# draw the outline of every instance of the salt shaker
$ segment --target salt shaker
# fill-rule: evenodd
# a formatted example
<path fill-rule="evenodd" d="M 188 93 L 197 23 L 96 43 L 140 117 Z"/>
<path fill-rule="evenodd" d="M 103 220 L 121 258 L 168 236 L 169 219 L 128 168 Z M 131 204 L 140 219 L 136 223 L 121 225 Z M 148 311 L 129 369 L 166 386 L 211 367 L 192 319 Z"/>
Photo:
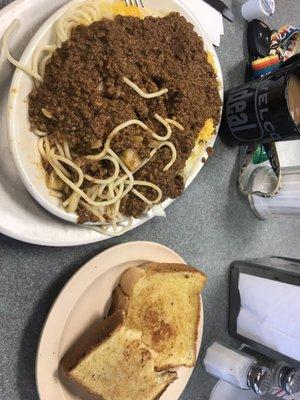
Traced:
<path fill-rule="evenodd" d="M 235 386 L 242 389 L 251 390 L 258 395 L 262 395 L 267 394 L 271 386 L 271 373 L 269 369 L 258 364 L 256 359 L 253 357 L 236 350 L 231 349 L 215 341 L 207 350 L 203 361 L 206 371 L 216 377 L 234 385 Z"/>
<path fill-rule="evenodd" d="M 275 367 L 274 376 L 275 383 L 279 388 L 283 390 L 288 394 L 295 394 L 300 392 L 300 370 L 290 367 L 283 363 L 281 363 Z"/>

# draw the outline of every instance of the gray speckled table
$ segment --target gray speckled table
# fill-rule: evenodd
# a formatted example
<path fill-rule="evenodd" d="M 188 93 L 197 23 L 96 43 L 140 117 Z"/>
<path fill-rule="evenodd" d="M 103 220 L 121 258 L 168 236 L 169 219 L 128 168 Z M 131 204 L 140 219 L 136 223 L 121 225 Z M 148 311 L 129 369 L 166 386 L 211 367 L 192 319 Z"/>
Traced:
<path fill-rule="evenodd" d="M 230 341 L 227 332 L 227 298 L 228 292 L 227 273 L 230 263 L 236 259 L 277 255 L 300 258 L 299 236 L 300 232 L 300 220 L 274 220 L 262 222 L 255 218 L 246 203 L 239 195 L 236 189 L 236 166 L 237 150 L 225 148 L 218 139 L 215 149 L 215 153 L 187 192 L 169 208 L 167 219 L 155 219 L 120 238 L 97 244 L 73 248 L 46 248 L 21 243 L 0 235 L 1 300 L 0 307 L 0 400 L 34 400 L 38 398 L 34 379 L 35 355 L 40 332 L 50 307 L 61 288 L 78 268 L 89 259 L 106 248 L 126 241 L 147 240 L 159 242 L 170 247 L 179 253 L 186 261 L 203 269 L 210 279 L 204 293 L 205 320 L 203 345 L 214 339 L 220 339 L 226 342 Z M 245 24 L 241 18 L 234 24 L 225 20 L 225 33 L 218 52 L 223 71 L 226 88 L 233 86 L 243 81 L 244 65 Z M 215 380 L 206 374 L 199 362 L 181 400 L 207 400 Z M 284 22 L 300 26 L 300 0 L 278 0 L 276 15 L 268 22 L 275 28 Z M 236 9 L 240 8 L 242 0 L 232 1 L 226 2 Z M 10 1 L 0 0 L 0 8 Z"/>

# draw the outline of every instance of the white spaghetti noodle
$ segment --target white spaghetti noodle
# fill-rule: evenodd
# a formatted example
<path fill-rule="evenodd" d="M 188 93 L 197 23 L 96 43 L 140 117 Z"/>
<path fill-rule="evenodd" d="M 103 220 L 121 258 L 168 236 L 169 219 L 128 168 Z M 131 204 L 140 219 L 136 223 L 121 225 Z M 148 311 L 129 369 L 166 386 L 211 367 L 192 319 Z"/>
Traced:
<path fill-rule="evenodd" d="M 119 231 L 112 231 L 110 230 L 110 226 L 105 226 L 105 225 L 101 227 L 99 226 L 90 226 L 89 228 L 98 232 L 105 235 L 113 237 L 117 237 L 122 235 L 130 230 L 133 224 L 133 218 L 128 218 L 127 221 L 127 225 L 123 225 L 126 223 L 124 222 L 123 221 L 122 225 L 118 226 Z"/>
<path fill-rule="evenodd" d="M 68 159 L 72 160 L 72 156 L 71 155 L 69 146 L 67 141 L 65 140 L 63 144 L 63 148 L 64 148 L 65 155 Z"/>
<path fill-rule="evenodd" d="M 173 143 L 171 142 L 166 141 L 166 142 L 160 144 L 159 146 L 152 150 L 151 154 L 150 152 L 151 159 L 161 147 L 166 146 L 170 148 L 172 152 L 172 156 L 170 162 L 164 167 L 163 171 L 168 171 L 172 166 L 176 160 L 177 156 L 177 152 L 175 147 Z"/>
<path fill-rule="evenodd" d="M 129 185 L 125 191 L 123 193 L 122 198 L 126 196 L 130 191 L 133 187 L 134 183 L 134 179 L 133 175 L 126 166 L 124 162 L 122 161 L 120 157 L 110 149 L 108 151 L 110 155 L 116 159 L 122 168 L 125 173 L 125 177 L 122 177 L 114 183 L 114 187 L 116 187 L 119 185 L 124 183 L 127 178 L 129 182 Z"/>
<path fill-rule="evenodd" d="M 53 54 L 56 49 L 56 45 L 46 45 L 36 49 L 33 54 L 32 61 L 32 69 L 36 75 L 40 76 L 43 80 L 47 63 L 49 62 Z M 38 79 L 36 79 L 37 82 L 42 82 Z"/>
<path fill-rule="evenodd" d="M 54 197 L 61 199 L 63 195 L 62 193 L 54 190 L 49 190 L 49 193 Z"/>
<path fill-rule="evenodd" d="M 36 129 L 35 128 L 34 132 L 36 135 L 42 137 L 47 136 L 47 132 L 43 132 Z"/>
<path fill-rule="evenodd" d="M 154 117 L 163 125 L 164 125 L 167 131 L 167 134 L 163 137 L 160 136 L 151 131 L 153 137 L 158 140 L 162 141 L 166 141 L 166 140 L 170 139 L 171 135 L 172 135 L 172 131 L 170 126 L 168 122 L 159 115 L 157 114 L 155 114 Z"/>
<path fill-rule="evenodd" d="M 4 53 L 6 57 L 10 62 L 12 64 L 35 79 L 41 82 L 43 81 L 42 77 L 31 69 L 22 64 L 13 57 L 10 52 L 9 47 L 9 41 L 12 34 L 14 30 L 18 29 L 20 25 L 20 21 L 16 19 L 15 19 L 5 32 L 2 39 L 2 46 Z"/>
<path fill-rule="evenodd" d="M 79 25 L 89 25 L 93 22 L 100 20 L 102 16 L 100 8 L 101 8 L 101 2 L 92 1 L 88 2 L 84 2 L 71 6 L 67 11 L 57 22 L 55 26 L 57 35 L 60 42 L 61 43 L 67 40 L 71 35 L 73 28 Z"/>
<path fill-rule="evenodd" d="M 167 88 L 161 90 L 154 93 L 147 93 L 145 92 L 141 89 L 133 82 L 126 77 L 123 77 L 124 82 L 128 85 L 142 97 L 146 99 L 152 99 L 163 95 L 169 92 Z"/>
<path fill-rule="evenodd" d="M 60 155 L 63 156 L 65 155 L 63 148 L 57 141 L 55 141 L 55 145 Z"/>
<path fill-rule="evenodd" d="M 161 200 L 163 195 L 161 189 L 156 185 L 150 182 L 142 181 L 134 181 L 134 185 L 137 186 L 145 186 L 154 189 L 158 194 L 157 198 L 155 200 L 151 201 L 147 199 L 148 200 L 143 200 L 149 205 L 151 205 L 160 203 Z M 133 189 L 133 190 L 136 195 L 136 191 L 138 194 L 137 194 L 141 199 L 140 194 L 136 189 Z M 143 197 L 146 199 L 144 196 Z"/>
<path fill-rule="evenodd" d="M 38 142 L 38 149 L 41 156 L 43 160 L 48 161 L 48 160 L 45 150 L 45 146 L 44 148 L 45 144 L 44 145 L 45 141 L 45 137 L 41 137 Z"/>
<path fill-rule="evenodd" d="M 89 205 L 89 204 L 83 201 L 80 201 L 80 203 L 86 210 L 90 212 L 99 219 L 99 221 L 103 222 L 104 223 L 106 222 L 105 218 L 104 218 L 102 213 L 101 214 L 101 210 L 103 212 L 104 211 L 100 209 Z"/>
<path fill-rule="evenodd" d="M 120 165 L 117 159 L 112 157 L 107 156 L 102 159 L 103 160 L 107 160 L 111 161 L 114 166 L 115 170 L 113 175 L 110 178 L 104 179 L 101 180 L 86 174 L 84 175 L 85 179 L 89 181 L 100 185 L 103 184 L 109 184 L 115 182 L 115 181 L 119 175 L 120 171 Z"/>
<path fill-rule="evenodd" d="M 167 134 L 165 136 L 161 136 L 152 131 L 149 127 L 140 120 L 134 119 L 127 121 L 117 126 L 108 136 L 103 150 L 97 155 L 89 155 L 85 157 L 89 160 L 98 161 L 103 159 L 107 153 L 110 146 L 111 142 L 116 135 L 121 131 L 125 129 L 130 126 L 135 125 L 140 126 L 144 130 L 150 133 L 154 139 L 161 141 L 167 140 L 171 137 L 172 131 L 169 124 L 161 117 L 157 114 L 155 114 L 155 118 L 164 125 L 167 130 Z"/>
<path fill-rule="evenodd" d="M 165 121 L 170 124 L 174 126 L 178 129 L 182 131 L 186 130 L 185 129 L 180 123 L 173 119 L 166 118 Z"/>

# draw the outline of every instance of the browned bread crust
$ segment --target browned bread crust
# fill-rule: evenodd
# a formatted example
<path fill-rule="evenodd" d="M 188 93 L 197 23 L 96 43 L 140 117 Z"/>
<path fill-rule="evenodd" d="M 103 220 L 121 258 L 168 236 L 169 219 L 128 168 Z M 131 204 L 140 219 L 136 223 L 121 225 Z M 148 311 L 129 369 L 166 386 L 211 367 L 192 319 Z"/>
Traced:
<path fill-rule="evenodd" d="M 195 268 L 185 264 L 173 263 L 146 263 L 145 267 L 147 274 L 162 273 L 167 273 L 184 272 L 193 273 L 201 275 L 205 281 L 207 280 L 206 275 L 202 272 L 199 270 Z"/>

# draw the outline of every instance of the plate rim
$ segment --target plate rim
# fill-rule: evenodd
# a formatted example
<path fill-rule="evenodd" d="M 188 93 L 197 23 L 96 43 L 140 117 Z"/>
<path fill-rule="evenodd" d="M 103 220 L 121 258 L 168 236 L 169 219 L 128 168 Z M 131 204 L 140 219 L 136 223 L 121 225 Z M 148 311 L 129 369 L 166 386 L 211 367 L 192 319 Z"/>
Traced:
<path fill-rule="evenodd" d="M 15 99 L 16 97 L 11 89 L 16 86 L 16 83 L 20 83 L 24 72 L 16 69 L 13 76 L 10 87 L 8 101 L 8 130 L 9 144 L 14 164 L 15 164 L 22 182 L 25 186 L 31 196 L 47 211 L 51 214 L 61 219 L 62 222 L 75 224 L 74 222 L 63 217 L 60 213 L 65 214 L 64 212 L 48 202 L 46 198 L 42 197 L 39 191 L 27 176 L 26 168 L 23 168 L 23 163 L 19 158 L 16 141 L 14 122 L 13 113 L 9 112 L 11 108 L 15 109 Z M 221 98 L 224 97 L 224 84 L 222 71 L 218 57 L 213 45 L 207 36 L 199 20 L 194 13 L 182 0 L 172 0 L 176 3 L 192 17 L 196 24 L 193 24 L 203 38 L 205 45 L 207 51 L 211 52 L 216 64 L 217 73 L 220 84 L 219 94 Z M 30 55 L 37 42 L 41 37 L 45 29 L 57 19 L 70 4 L 80 2 L 85 0 L 73 0 L 68 2 L 54 12 L 47 20 L 43 22 L 39 29 L 35 32 L 22 54 L 20 60 L 26 60 Z M 84 241 L 80 240 L 80 233 L 78 236 L 78 241 L 75 240 L 72 244 L 67 244 L 69 246 L 81 245 L 98 242 L 110 239 L 111 236 L 100 233 L 98 237 L 88 238 Z M 154 216 L 153 210 L 149 210 L 146 215 L 134 220 L 132 226 L 129 230 L 130 231 L 151 220 Z M 192 182 L 193 182 L 200 172 L 203 166 L 200 155 L 195 169 L 186 180 L 185 191 Z M 207 144 L 207 146 L 214 146 L 220 125 L 223 106 L 220 106 L 220 119 L 216 129 L 216 133 Z M 164 210 L 177 199 L 167 199 L 162 204 Z M 27 240 L 27 242 L 43 245 L 50 245 L 46 242 L 37 240 Z M 52 244 L 58 247 L 67 245 L 66 244 Z M 16 239 L 25 241 L 19 235 Z M 14 5 L 11 2 L 7 7 Z M 89 229 L 88 224 L 85 229 Z M 22 3 L 22 0 L 17 1 Z"/>
<path fill-rule="evenodd" d="M 166 246 L 156 242 L 142 241 L 133 241 L 119 244 L 111 247 L 101 252 L 82 265 L 69 279 L 57 295 L 49 310 L 41 331 L 37 348 L 35 363 L 35 379 L 38 395 L 40 400 L 49 400 L 49 397 L 45 397 L 43 391 L 43 378 L 41 377 L 40 364 L 47 353 L 43 351 L 48 348 L 48 353 L 51 353 L 53 349 L 49 350 L 49 346 L 47 344 L 48 325 L 53 323 L 52 320 L 55 319 L 55 314 L 61 303 L 63 308 L 65 299 L 71 296 L 73 299 L 73 306 L 85 291 L 81 292 L 79 297 L 75 290 L 72 294 L 72 287 L 76 286 L 76 283 L 85 279 L 85 285 L 87 289 L 95 280 L 100 278 L 105 273 L 123 263 L 128 262 L 135 261 L 133 254 L 137 251 L 142 251 L 141 246 L 146 247 L 147 251 L 159 249 L 169 255 L 174 257 L 180 262 L 187 264 L 185 260 L 176 252 L 172 249 Z M 94 264 L 104 257 L 108 256 L 116 251 L 123 251 L 125 248 L 129 249 L 130 259 L 128 257 L 122 262 L 106 267 L 102 265 L 98 268 L 95 268 Z M 196 363 L 198 360 L 203 339 L 204 323 L 204 310 L 202 297 L 200 294 L 200 318 L 198 332 L 198 337 L 199 349 L 197 349 L 197 358 Z M 190 373 L 186 384 L 178 395 L 178 399 L 186 387 L 196 366 L 190 368 Z M 93 278 L 86 276 L 92 270 L 95 275 Z M 74 307 L 70 310 L 66 315 L 69 316 Z M 57 380 L 56 384 L 60 388 L 60 384 Z M 64 326 L 61 331 L 63 334 Z"/>

